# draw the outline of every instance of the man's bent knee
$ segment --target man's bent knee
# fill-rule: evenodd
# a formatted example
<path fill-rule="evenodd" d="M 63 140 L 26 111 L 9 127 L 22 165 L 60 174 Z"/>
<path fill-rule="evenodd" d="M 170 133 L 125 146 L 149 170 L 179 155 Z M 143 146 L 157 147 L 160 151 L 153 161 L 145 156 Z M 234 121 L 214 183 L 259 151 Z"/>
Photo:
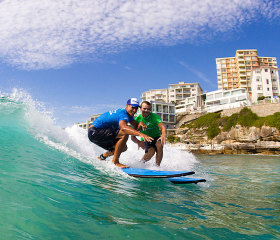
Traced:
<path fill-rule="evenodd" d="M 149 160 L 153 157 L 155 153 L 155 149 L 153 148 L 149 148 L 148 152 L 144 154 L 143 159 L 144 161 L 148 161 Z"/>

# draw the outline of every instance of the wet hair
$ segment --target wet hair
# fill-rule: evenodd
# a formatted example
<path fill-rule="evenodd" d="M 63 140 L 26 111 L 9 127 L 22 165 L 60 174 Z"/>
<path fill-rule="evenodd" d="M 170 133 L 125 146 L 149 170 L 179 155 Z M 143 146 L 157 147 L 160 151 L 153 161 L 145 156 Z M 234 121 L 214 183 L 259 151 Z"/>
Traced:
<path fill-rule="evenodd" d="M 142 109 L 142 104 L 146 104 L 150 106 L 151 106 L 151 103 L 148 101 L 143 101 L 143 103 L 142 101 L 140 106 Z"/>

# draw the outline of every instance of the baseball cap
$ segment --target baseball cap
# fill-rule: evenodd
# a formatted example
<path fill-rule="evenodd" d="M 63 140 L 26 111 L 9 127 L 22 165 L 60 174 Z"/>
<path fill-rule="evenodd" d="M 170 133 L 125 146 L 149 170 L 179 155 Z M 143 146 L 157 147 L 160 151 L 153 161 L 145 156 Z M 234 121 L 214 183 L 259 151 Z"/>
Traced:
<path fill-rule="evenodd" d="M 139 107 L 139 105 L 140 107 L 139 102 L 137 98 L 131 98 L 127 101 L 127 105 L 130 105 L 134 107 Z"/>

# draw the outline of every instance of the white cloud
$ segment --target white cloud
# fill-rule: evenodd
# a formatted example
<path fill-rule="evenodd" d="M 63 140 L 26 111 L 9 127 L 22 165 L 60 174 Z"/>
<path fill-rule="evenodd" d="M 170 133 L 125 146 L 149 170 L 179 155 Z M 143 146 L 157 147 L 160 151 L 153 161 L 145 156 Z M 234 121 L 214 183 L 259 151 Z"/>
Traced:
<path fill-rule="evenodd" d="M 181 61 L 178 63 L 181 65 L 191 72 L 195 75 L 200 79 L 204 81 L 204 82 L 213 86 L 216 87 L 216 86 L 217 85 L 212 82 L 201 72 L 192 67 L 191 67 L 187 64 Z"/>
<path fill-rule="evenodd" d="M 88 58 L 97 58 L 103 55 L 117 52 L 130 46 L 167 44 L 171 44 L 181 41 L 193 41 L 199 37 L 232 30 L 255 19 L 260 15 L 270 20 L 279 17 L 280 5 L 277 1 L 249 0 L 128 0 L 109 0 L 105 1 L 99 0 L 42 0 L 38 1 L 30 0 L 2 0 L 0 4 L 0 58 L 8 64 L 25 69 L 37 69 L 58 68 Z"/>

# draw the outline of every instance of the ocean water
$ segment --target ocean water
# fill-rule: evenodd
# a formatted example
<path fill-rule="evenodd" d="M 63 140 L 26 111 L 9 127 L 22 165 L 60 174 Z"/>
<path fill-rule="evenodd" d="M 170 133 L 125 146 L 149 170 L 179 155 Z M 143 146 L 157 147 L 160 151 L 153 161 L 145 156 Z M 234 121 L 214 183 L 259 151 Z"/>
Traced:
<path fill-rule="evenodd" d="M 135 144 L 128 142 L 128 151 L 121 156 L 121 162 L 134 167 L 165 170 L 192 170 L 196 172 L 196 177 L 204 177 L 208 182 L 197 184 L 175 185 L 164 179 L 139 179 L 130 177 L 120 171 L 109 161 L 100 161 L 95 158 L 103 151 L 88 141 L 86 131 L 76 127 L 61 129 L 42 105 L 33 100 L 28 94 L 15 90 L 12 94 L 0 94 L 0 239 L 132 239 L 280 239 L 280 160 L 279 156 L 197 156 L 166 145 L 164 149 L 164 158 L 161 166 L 156 168 L 154 159 L 145 164 L 140 161 L 143 152 L 137 149 Z"/>

